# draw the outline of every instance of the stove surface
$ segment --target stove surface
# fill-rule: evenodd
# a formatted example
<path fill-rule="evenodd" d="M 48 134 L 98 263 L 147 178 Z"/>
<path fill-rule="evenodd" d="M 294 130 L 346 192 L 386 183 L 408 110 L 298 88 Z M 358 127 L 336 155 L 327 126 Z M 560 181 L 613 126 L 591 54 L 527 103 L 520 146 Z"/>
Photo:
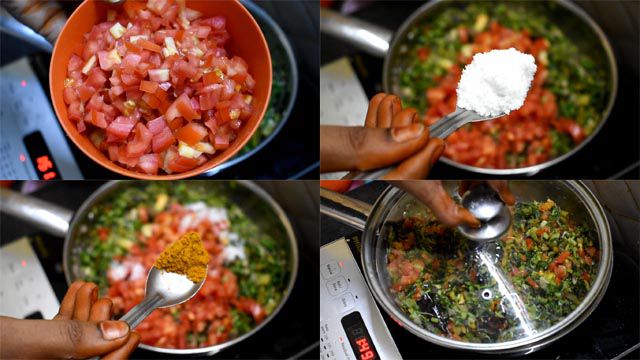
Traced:
<path fill-rule="evenodd" d="M 637 347 L 640 342 L 640 311 L 638 307 L 640 296 L 638 285 L 640 281 L 640 269 L 638 255 L 635 250 L 627 248 L 614 238 L 614 266 L 609 285 L 603 299 L 592 314 L 574 330 L 547 347 L 528 355 L 520 356 L 526 359 L 610 359 L 619 358 L 636 359 L 640 358 L 640 353 Z M 422 340 L 404 329 L 394 321 L 381 309 L 385 321 L 404 359 L 418 358 L 483 359 L 496 358 L 496 355 L 488 356 L 444 348 Z M 322 214 L 321 219 L 321 244 L 325 244 L 344 236 L 351 239 L 350 244 L 356 260 L 360 261 L 358 250 L 360 233 Z M 349 196 L 372 204 L 387 186 L 385 182 L 372 182 L 350 192 Z"/>

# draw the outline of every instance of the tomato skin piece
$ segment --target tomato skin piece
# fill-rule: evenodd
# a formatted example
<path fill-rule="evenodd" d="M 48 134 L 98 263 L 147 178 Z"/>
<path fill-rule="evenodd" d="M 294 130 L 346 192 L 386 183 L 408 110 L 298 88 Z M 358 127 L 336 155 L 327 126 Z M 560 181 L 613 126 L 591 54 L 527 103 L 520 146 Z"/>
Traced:
<path fill-rule="evenodd" d="M 110 123 L 106 129 L 108 135 L 111 135 L 117 139 L 126 139 L 129 134 L 137 122 L 129 117 L 122 116 L 118 116 L 115 120 Z"/>
<path fill-rule="evenodd" d="M 85 85 L 90 86 L 95 89 L 99 89 L 103 88 L 105 83 L 107 80 L 107 78 L 104 73 L 100 68 L 96 67 L 95 67 L 89 71 L 87 81 L 86 79 Z"/>
<path fill-rule="evenodd" d="M 147 3 L 147 8 L 158 15 L 162 15 L 167 9 L 170 4 L 170 1 L 166 0 L 149 0 Z"/>
<path fill-rule="evenodd" d="M 168 96 L 168 92 L 164 90 L 159 86 L 158 87 L 154 93 L 153 93 L 160 101 L 164 101 L 167 100 Z"/>
<path fill-rule="evenodd" d="M 143 39 L 139 39 L 136 43 L 136 44 L 144 49 L 157 53 L 161 53 L 162 49 L 162 47 L 150 41 Z"/>
<path fill-rule="evenodd" d="M 146 149 L 150 146 L 152 139 L 152 134 L 145 125 L 140 122 L 136 124 L 135 131 L 135 135 L 133 140 L 128 142 L 126 146 L 126 157 L 138 157 L 144 154 Z"/>
<path fill-rule="evenodd" d="M 85 85 L 82 85 L 77 89 L 80 99 L 83 103 L 90 99 L 92 96 L 96 91 L 93 87 Z"/>
<path fill-rule="evenodd" d="M 222 125 L 236 119 L 238 118 L 232 118 L 232 114 L 234 111 L 239 118 L 241 111 L 237 107 L 237 105 L 232 104 L 232 102 L 228 100 L 224 101 L 221 101 L 215 106 L 218 111 L 218 115 L 217 119 L 218 121 L 218 125 Z"/>
<path fill-rule="evenodd" d="M 109 52 L 107 51 L 97 51 L 98 61 L 101 69 L 105 71 L 112 71 L 116 63 L 114 60 L 109 57 Z"/>
<path fill-rule="evenodd" d="M 159 160 L 159 154 L 146 154 L 141 156 L 139 162 L 137 166 L 144 172 L 149 175 L 156 175 L 158 170 Z"/>
<path fill-rule="evenodd" d="M 175 156 L 168 164 L 168 169 L 174 172 L 184 172 L 192 169 L 199 165 L 198 163 L 198 159 L 193 159 L 184 157 L 179 155 L 175 155 Z"/>
<path fill-rule="evenodd" d="M 220 92 L 219 88 L 218 91 L 213 91 L 203 94 L 199 96 L 199 101 L 200 109 L 204 111 L 206 110 L 210 110 L 215 108 L 219 101 Z"/>
<path fill-rule="evenodd" d="M 129 0 L 124 2 L 123 7 L 129 18 L 134 18 L 138 12 L 140 10 L 144 10 L 146 6 L 142 1 L 138 0 Z"/>
<path fill-rule="evenodd" d="M 151 81 L 141 80 L 139 89 L 144 92 L 151 94 L 155 94 L 155 93 L 159 87 L 158 88 L 158 83 Z"/>
<path fill-rule="evenodd" d="M 197 123 L 192 122 L 183 127 L 179 129 L 175 132 L 175 137 L 179 140 L 185 143 L 190 146 L 194 146 L 204 138 L 208 134 L 208 130 L 202 125 Z"/>
<path fill-rule="evenodd" d="M 173 71 L 178 77 L 188 79 L 193 79 L 197 75 L 198 71 L 196 67 L 191 65 L 183 60 L 179 60 L 175 62 L 175 63 L 172 69 Z"/>
<path fill-rule="evenodd" d="M 79 121 L 83 120 L 82 119 L 82 114 L 84 110 L 82 104 L 79 100 L 78 101 L 71 103 L 68 108 L 68 116 L 70 120 Z"/>
<path fill-rule="evenodd" d="M 167 124 L 163 116 L 158 117 L 158 118 L 151 120 L 147 122 L 147 128 L 155 135 L 159 133 L 163 129 L 167 127 Z"/>
<path fill-rule="evenodd" d="M 160 105 L 161 101 L 157 99 L 154 95 L 148 93 L 144 93 L 141 97 L 141 99 L 153 109 L 157 109 Z"/>
<path fill-rule="evenodd" d="M 181 114 L 184 118 L 190 121 L 196 119 L 200 119 L 200 114 L 195 111 L 192 106 L 191 101 L 189 97 L 186 93 L 182 93 L 171 105 L 169 109 L 165 115 L 168 121 L 172 120 L 177 117 Z"/>
<path fill-rule="evenodd" d="M 81 69 L 84 63 L 84 61 L 78 55 L 74 54 L 72 54 L 69 60 L 69 62 L 67 68 L 67 73 L 70 74 Z"/>
<path fill-rule="evenodd" d="M 220 77 L 216 72 L 217 71 L 210 71 L 212 72 L 205 73 L 202 78 L 203 80 L 204 85 L 209 85 L 221 83 L 224 77 Z"/>
<path fill-rule="evenodd" d="M 166 126 L 156 134 L 154 134 L 152 141 L 152 149 L 154 153 L 160 153 L 166 150 L 176 143 L 176 140 L 170 128 Z"/>
<path fill-rule="evenodd" d="M 128 51 L 133 52 L 138 54 L 142 52 L 142 48 L 135 44 L 128 41 L 125 41 L 125 47 L 126 47 Z"/>
<path fill-rule="evenodd" d="M 80 99 L 76 89 L 71 87 L 69 87 L 64 89 L 63 94 L 63 99 L 66 104 L 69 105 L 79 100 Z"/>
<path fill-rule="evenodd" d="M 104 113 L 97 111 L 93 108 L 91 111 L 91 123 L 97 127 L 100 128 L 104 129 L 107 127 L 107 123 L 106 118 Z"/>
<path fill-rule="evenodd" d="M 140 77 L 136 75 L 128 74 L 123 73 L 121 76 L 122 83 L 127 86 L 132 86 L 137 85 L 140 83 L 141 79 Z"/>
<path fill-rule="evenodd" d="M 229 146 L 229 135 L 227 134 L 216 134 L 215 137 L 214 144 L 213 144 L 216 150 L 223 150 L 228 148 Z"/>
<path fill-rule="evenodd" d="M 134 53 L 127 53 L 127 54 L 122 60 L 120 67 L 122 69 L 123 73 L 130 74 L 134 74 L 136 71 L 137 67 L 140 63 L 142 59 L 142 56 Z M 138 42 L 141 41 L 140 39 Z"/>

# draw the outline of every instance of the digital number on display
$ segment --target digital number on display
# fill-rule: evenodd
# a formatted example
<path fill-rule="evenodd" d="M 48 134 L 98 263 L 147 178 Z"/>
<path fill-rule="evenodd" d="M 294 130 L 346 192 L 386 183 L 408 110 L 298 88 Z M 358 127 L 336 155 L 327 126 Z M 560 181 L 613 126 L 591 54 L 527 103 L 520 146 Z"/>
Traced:
<path fill-rule="evenodd" d="M 342 318 L 341 322 L 347 336 L 350 344 L 356 356 L 360 360 L 374 360 L 379 359 L 371 338 L 362 318 L 359 312 L 356 311 L 349 314 Z"/>
<path fill-rule="evenodd" d="M 50 180 L 59 178 L 59 172 L 48 147 L 45 142 L 40 132 L 36 131 L 24 137 L 23 141 L 28 152 L 31 162 L 35 168 L 39 179 L 46 180 Z M 20 160 L 23 161 L 27 160 L 21 155 Z"/>

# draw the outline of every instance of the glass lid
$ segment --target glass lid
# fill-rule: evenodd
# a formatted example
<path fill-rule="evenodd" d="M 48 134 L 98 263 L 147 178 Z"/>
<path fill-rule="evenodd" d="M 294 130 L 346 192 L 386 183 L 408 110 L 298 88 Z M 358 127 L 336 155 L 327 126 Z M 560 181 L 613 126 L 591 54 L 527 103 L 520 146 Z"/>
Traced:
<path fill-rule="evenodd" d="M 408 320 L 431 333 L 455 340 L 472 343 L 500 343 L 533 337 L 563 320 L 579 306 L 591 288 L 598 274 L 600 254 L 598 234 L 592 217 L 576 197 L 561 186 L 531 189 L 531 182 L 511 183 L 518 200 L 510 209 L 513 224 L 507 234 L 497 240 L 480 244 L 466 238 L 458 230 L 443 227 L 427 208 L 407 194 L 400 195 L 379 228 L 378 255 L 380 278 L 387 296 Z"/>

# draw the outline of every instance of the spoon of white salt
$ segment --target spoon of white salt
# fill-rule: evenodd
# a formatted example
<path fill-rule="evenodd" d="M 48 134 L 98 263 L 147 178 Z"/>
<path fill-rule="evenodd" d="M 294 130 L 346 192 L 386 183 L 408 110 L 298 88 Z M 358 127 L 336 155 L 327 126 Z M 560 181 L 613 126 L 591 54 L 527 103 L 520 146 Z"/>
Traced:
<path fill-rule="evenodd" d="M 444 139 L 463 126 L 472 122 L 486 121 L 507 115 L 512 111 L 517 110 L 523 105 L 537 68 L 533 56 L 519 52 L 513 48 L 505 50 L 492 50 L 488 52 L 474 55 L 472 62 L 464 68 L 462 75 L 457 88 L 457 102 L 455 111 L 447 115 L 429 127 L 430 136 L 432 137 Z M 351 179 L 378 179 L 392 171 L 395 167 L 391 166 L 367 172 L 352 172 L 347 176 Z"/>

